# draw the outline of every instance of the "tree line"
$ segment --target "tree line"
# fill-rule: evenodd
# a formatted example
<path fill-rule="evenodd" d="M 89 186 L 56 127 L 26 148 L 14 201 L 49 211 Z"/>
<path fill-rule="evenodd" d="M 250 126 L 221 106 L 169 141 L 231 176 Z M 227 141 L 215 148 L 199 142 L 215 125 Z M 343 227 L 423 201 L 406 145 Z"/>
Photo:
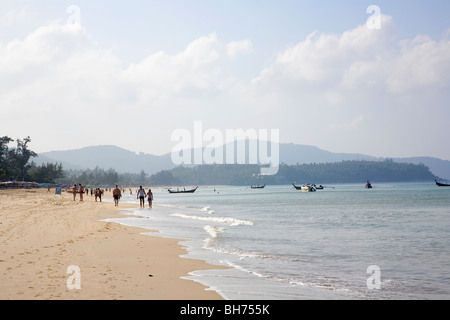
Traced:
<path fill-rule="evenodd" d="M 44 183 L 55 183 L 56 180 L 62 178 L 64 175 L 62 164 L 52 163 L 43 164 L 39 166 L 32 161 L 30 162 L 32 158 L 38 156 L 35 152 L 29 149 L 30 137 L 16 140 L 16 147 L 10 148 L 9 144 L 15 140 L 7 136 L 0 137 L 0 181 L 24 181 Z"/>

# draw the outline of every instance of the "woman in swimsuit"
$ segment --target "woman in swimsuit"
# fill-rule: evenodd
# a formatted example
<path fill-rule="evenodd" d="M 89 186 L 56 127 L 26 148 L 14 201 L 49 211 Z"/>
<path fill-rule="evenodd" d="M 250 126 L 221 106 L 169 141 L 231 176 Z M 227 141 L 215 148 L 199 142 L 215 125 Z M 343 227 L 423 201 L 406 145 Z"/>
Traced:
<path fill-rule="evenodd" d="M 149 208 L 152 208 L 153 195 L 151 190 L 150 188 L 147 194 L 148 198 Z"/>

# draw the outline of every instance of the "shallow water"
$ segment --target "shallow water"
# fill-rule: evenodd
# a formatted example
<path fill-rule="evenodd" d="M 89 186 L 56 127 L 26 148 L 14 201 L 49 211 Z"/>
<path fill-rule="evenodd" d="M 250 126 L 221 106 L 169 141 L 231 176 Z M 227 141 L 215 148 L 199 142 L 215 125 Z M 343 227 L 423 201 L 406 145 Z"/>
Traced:
<path fill-rule="evenodd" d="M 251 189 L 247 187 L 202 187 L 194 194 L 168 194 L 167 190 L 154 190 L 154 208 L 127 210 L 125 218 L 110 220 L 125 224 L 159 230 L 162 236 L 188 240 L 181 243 L 188 248 L 187 257 L 202 259 L 210 263 L 230 266 L 225 270 L 195 271 L 190 278 L 211 287 L 227 299 L 285 300 L 310 299 L 450 299 L 450 188 L 440 188 L 431 184 L 391 184 L 375 184 L 373 189 L 368 190 L 362 185 L 337 185 L 312 193 L 297 191 L 291 186 L 268 186 L 264 189 Z M 133 196 L 125 195 L 122 201 L 138 204 Z M 373 273 L 377 267 L 380 273 Z M 378 284 L 379 288 L 369 289 Z"/>

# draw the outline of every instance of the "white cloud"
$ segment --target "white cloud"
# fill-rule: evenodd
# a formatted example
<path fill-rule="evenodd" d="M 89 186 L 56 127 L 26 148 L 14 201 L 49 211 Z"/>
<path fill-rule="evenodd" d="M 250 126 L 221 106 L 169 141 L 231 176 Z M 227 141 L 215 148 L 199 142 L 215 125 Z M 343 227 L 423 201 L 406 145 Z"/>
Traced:
<path fill-rule="evenodd" d="M 0 114 L 3 134 L 18 138 L 31 135 L 34 141 L 47 141 L 46 150 L 63 149 L 70 142 L 70 148 L 96 144 L 114 144 L 138 151 L 157 153 L 167 152 L 172 131 L 179 128 L 190 128 L 195 120 L 203 120 L 207 128 L 277 128 L 287 142 L 314 144 L 324 148 L 332 144 L 345 149 L 345 145 L 360 148 L 349 152 L 364 152 L 364 148 L 380 139 L 373 127 L 387 122 L 398 124 L 411 140 L 418 134 L 412 130 L 422 125 L 423 116 L 417 116 L 417 109 L 430 108 L 428 124 L 439 123 L 450 117 L 447 105 L 447 94 L 450 82 L 450 43 L 447 39 L 434 40 L 427 36 L 401 41 L 395 38 L 395 27 L 391 17 L 382 16 L 382 30 L 371 30 L 363 25 L 340 34 L 312 33 L 302 41 L 281 52 L 273 62 L 251 81 L 245 81 L 236 77 L 228 67 L 242 55 L 252 52 L 252 42 L 248 40 L 225 43 L 214 33 L 195 39 L 176 55 L 162 51 L 150 54 L 140 62 L 126 66 L 121 58 L 97 44 L 83 28 L 55 23 L 37 29 L 25 38 L 0 44 Z M 382 132 L 389 137 L 390 150 L 403 145 L 395 125 Z M 403 104 L 408 104 L 408 121 L 396 121 L 390 118 L 402 116 Z M 420 134 L 432 136 L 432 128 L 424 128 Z"/>
<path fill-rule="evenodd" d="M 31 13 L 27 7 L 23 6 L 16 9 L 11 10 L 0 15 L 0 28 L 9 28 L 27 19 L 31 16 Z"/>
<path fill-rule="evenodd" d="M 360 126 L 364 119 L 364 116 L 362 115 L 358 115 L 355 119 L 350 122 L 346 123 L 342 123 L 334 124 L 336 123 L 331 124 L 328 128 L 328 131 L 350 130 L 352 130 L 357 128 Z"/>
<path fill-rule="evenodd" d="M 391 72 L 386 81 L 388 86 L 391 91 L 399 93 L 403 93 L 414 90 L 430 88 L 437 86 L 441 86 L 448 87 L 450 79 L 450 41 L 447 40 L 435 41 L 426 36 L 421 35 L 412 40 L 405 40 L 400 43 L 400 54 L 393 60 Z"/>
<path fill-rule="evenodd" d="M 311 87 L 330 90 L 339 86 L 349 90 L 358 90 L 365 88 L 381 87 L 386 92 L 401 94 L 421 89 L 425 89 L 436 86 L 448 86 L 450 78 L 450 41 L 446 40 L 436 41 L 427 36 L 418 36 L 414 39 L 400 41 L 394 39 L 395 27 L 391 17 L 382 15 L 382 30 L 373 30 L 364 25 L 337 35 L 316 32 L 312 33 L 303 41 L 282 52 L 271 66 L 262 71 L 261 75 L 253 80 L 254 85 L 271 86 L 281 81 L 290 81 L 298 84 L 297 90 L 309 91 Z"/>
<path fill-rule="evenodd" d="M 370 30 L 366 25 L 362 25 L 352 30 L 347 31 L 341 34 L 322 34 L 316 31 L 307 36 L 305 40 L 293 46 L 280 54 L 272 65 L 265 69 L 255 81 L 265 82 L 271 79 L 283 79 L 305 83 L 313 85 L 335 85 L 340 83 L 347 69 L 350 68 L 355 61 L 360 61 L 371 60 L 385 53 L 386 45 L 391 42 L 392 34 L 394 28 L 391 17 L 382 16 L 383 24 L 383 30 Z"/>
<path fill-rule="evenodd" d="M 443 119 L 450 119 L 447 93 L 450 88 L 450 42 L 444 37 L 437 41 L 421 34 L 413 39 L 400 40 L 396 35 L 396 28 L 391 17 L 382 15 L 382 30 L 372 30 L 363 25 L 340 34 L 312 33 L 302 41 L 281 52 L 272 64 L 266 68 L 242 91 L 243 101 L 264 110 L 273 123 L 281 123 L 286 126 L 281 132 L 293 142 L 317 145 L 336 151 L 365 152 L 372 154 L 377 149 L 378 154 L 433 154 L 433 150 L 450 138 L 447 134 L 435 139 L 435 127 L 443 124 Z M 423 141 L 425 136 L 431 142 L 427 145 L 410 143 L 410 141 Z"/>
<path fill-rule="evenodd" d="M 16 40 L 0 45 L 0 118 L 12 120 L 1 126 L 10 136 L 26 127 L 33 131 L 40 131 L 35 136 L 46 140 L 56 148 L 63 142 L 57 137 L 49 138 L 50 132 L 58 132 L 72 141 L 73 124 L 82 124 L 82 130 L 88 132 L 89 140 L 79 139 L 80 147 L 90 143 L 133 145 L 134 150 L 143 151 L 141 143 L 132 141 L 125 137 L 111 135 L 111 127 L 131 131 L 151 123 L 151 132 L 161 134 L 170 138 L 170 132 L 181 125 L 182 121 L 196 117 L 202 112 L 225 102 L 228 91 L 237 82 L 223 66 L 223 60 L 227 58 L 227 46 L 219 40 L 215 33 L 192 41 L 183 51 L 173 55 L 163 52 L 152 54 L 139 63 L 125 67 L 121 59 L 111 51 L 99 47 L 83 28 L 55 23 L 38 29 L 21 40 Z M 167 141 L 155 143 L 153 152 L 160 152 L 168 146 Z M 167 119 L 173 120 L 168 126 Z"/>
<path fill-rule="evenodd" d="M 109 95 L 115 96 L 116 90 L 111 90 L 121 71 L 120 60 L 108 51 L 96 48 L 95 44 L 88 39 L 85 30 L 69 26 L 61 26 L 57 24 L 52 24 L 38 29 L 23 40 L 15 40 L 0 48 L 0 64 L 1 68 L 0 81 L 2 85 L 0 96 L 7 99 L 12 99 L 11 103 L 4 106 L 5 108 L 14 109 L 19 106 L 24 110 L 40 108 L 48 108 L 52 105 L 59 108 L 62 104 L 69 105 L 78 104 L 78 108 L 89 107 L 83 103 L 80 107 L 80 102 L 88 103 L 86 97 L 94 97 L 96 102 Z"/>
<path fill-rule="evenodd" d="M 227 54 L 229 58 L 234 59 L 238 57 L 238 56 L 242 54 L 246 54 L 252 52 L 253 48 L 253 43 L 249 40 L 243 40 L 241 41 L 237 41 L 231 42 L 227 44 Z"/>

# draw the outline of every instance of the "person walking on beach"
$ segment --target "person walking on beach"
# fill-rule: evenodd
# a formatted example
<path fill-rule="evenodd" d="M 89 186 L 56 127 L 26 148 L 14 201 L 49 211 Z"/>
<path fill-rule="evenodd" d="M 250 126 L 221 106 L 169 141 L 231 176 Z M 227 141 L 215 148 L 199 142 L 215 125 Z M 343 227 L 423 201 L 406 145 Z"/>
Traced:
<path fill-rule="evenodd" d="M 118 206 L 119 205 L 119 201 L 121 197 L 121 191 L 118 187 L 118 186 L 117 184 L 114 190 L 113 189 L 113 194 L 115 205 L 116 206 Z"/>
<path fill-rule="evenodd" d="M 149 206 L 149 208 L 152 208 L 153 194 L 151 190 L 150 188 L 147 194 Z"/>
<path fill-rule="evenodd" d="M 80 200 L 82 203 L 83 199 L 84 191 L 84 187 L 80 184 L 79 185 Z"/>
<path fill-rule="evenodd" d="M 146 193 L 142 186 L 141 185 L 139 191 L 138 189 L 137 198 L 141 199 L 140 200 L 140 206 L 141 208 L 145 208 L 145 198 L 147 194 Z"/>
<path fill-rule="evenodd" d="M 73 196 L 73 201 L 74 201 L 76 200 L 77 188 L 76 184 L 74 184 L 72 188 Z"/>
<path fill-rule="evenodd" d="M 95 191 L 94 195 L 95 197 L 95 203 L 96 201 L 97 203 L 99 196 L 101 201 L 101 193 L 99 188 L 96 188 Z"/>

